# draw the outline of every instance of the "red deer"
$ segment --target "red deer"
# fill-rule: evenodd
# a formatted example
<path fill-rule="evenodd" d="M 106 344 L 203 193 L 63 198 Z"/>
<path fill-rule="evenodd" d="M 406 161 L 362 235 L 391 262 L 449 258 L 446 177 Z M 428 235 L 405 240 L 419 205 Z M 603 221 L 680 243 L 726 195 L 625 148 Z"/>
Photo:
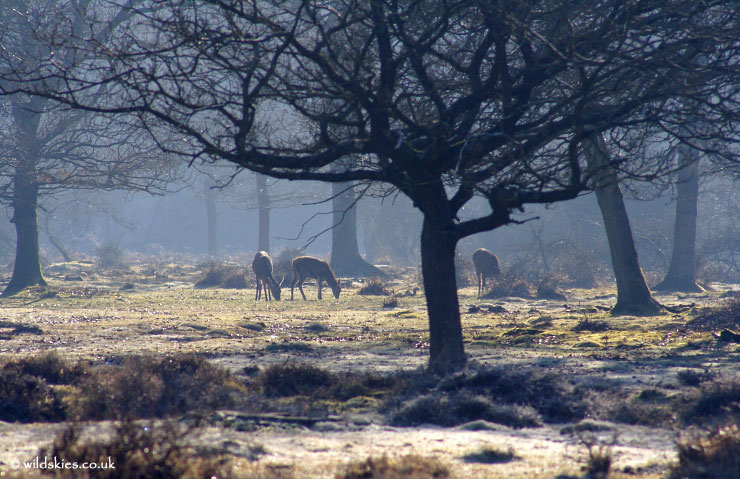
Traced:
<path fill-rule="evenodd" d="M 279 302 L 281 293 L 281 283 L 276 282 L 272 277 L 273 267 L 272 260 L 266 251 L 261 251 L 256 254 L 252 264 L 252 269 L 257 279 L 257 284 L 255 300 L 261 299 L 261 292 L 264 287 L 265 299 L 271 300 L 270 292 Z"/>
<path fill-rule="evenodd" d="M 499 259 L 492 253 L 486 249 L 480 248 L 475 251 L 472 256 L 473 264 L 474 262 L 478 284 L 478 298 L 480 298 L 482 290 L 485 288 L 485 282 L 486 278 L 493 278 L 500 275 Z"/>
<path fill-rule="evenodd" d="M 294 277 L 291 286 L 291 300 L 293 300 L 293 294 L 295 285 L 297 284 L 304 300 L 307 300 L 302 287 L 303 282 L 308 278 L 315 278 L 317 282 L 318 292 L 318 299 L 322 300 L 321 287 L 322 281 L 326 281 L 333 293 L 335 298 L 339 298 L 341 289 L 335 276 L 334 273 L 328 263 L 319 259 L 308 256 L 300 256 L 293 259 L 292 266 Z"/>

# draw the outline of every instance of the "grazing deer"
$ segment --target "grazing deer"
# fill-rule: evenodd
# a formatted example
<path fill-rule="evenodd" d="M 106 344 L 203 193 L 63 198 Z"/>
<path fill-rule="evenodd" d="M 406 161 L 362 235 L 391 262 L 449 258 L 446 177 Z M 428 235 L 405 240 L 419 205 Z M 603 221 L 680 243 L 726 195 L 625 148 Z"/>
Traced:
<path fill-rule="evenodd" d="M 260 300 L 263 287 L 266 301 L 271 299 L 270 292 L 276 300 L 280 300 L 282 280 L 280 284 L 274 280 L 272 276 L 273 268 L 273 262 L 266 251 L 261 251 L 256 254 L 252 264 L 252 268 L 257 280 L 257 284 L 255 300 Z"/>
<path fill-rule="evenodd" d="M 341 289 L 335 276 L 334 273 L 328 263 L 319 259 L 308 256 L 300 256 L 293 259 L 292 266 L 294 277 L 291 286 L 291 300 L 293 300 L 293 294 L 295 285 L 297 284 L 304 300 L 307 300 L 302 287 L 303 282 L 308 278 L 315 278 L 317 282 L 318 292 L 318 299 L 322 300 L 321 287 L 322 281 L 326 281 L 333 293 L 334 297 L 338 299 L 340 294 Z"/>
<path fill-rule="evenodd" d="M 478 284 L 478 298 L 480 298 L 482 290 L 485 288 L 485 282 L 486 278 L 493 278 L 500 275 L 499 259 L 492 253 L 486 249 L 480 248 L 473 253 L 472 258 L 475 267 Z"/>

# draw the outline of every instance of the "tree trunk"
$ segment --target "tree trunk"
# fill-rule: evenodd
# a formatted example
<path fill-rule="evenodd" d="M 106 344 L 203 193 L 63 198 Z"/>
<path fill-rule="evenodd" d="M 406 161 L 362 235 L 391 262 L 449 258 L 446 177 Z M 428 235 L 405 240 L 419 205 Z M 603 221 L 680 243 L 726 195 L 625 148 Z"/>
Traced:
<path fill-rule="evenodd" d="M 69 262 L 73 260 L 59 240 L 52 234 L 49 224 L 49 213 L 45 217 L 43 225 L 44 231 L 52 244 L 61 254 L 65 262 Z"/>
<path fill-rule="evenodd" d="M 219 251 L 218 242 L 217 209 L 213 191 L 209 182 L 204 182 L 203 190 L 204 194 L 206 210 L 207 228 L 208 254 L 212 257 L 217 256 Z"/>
<path fill-rule="evenodd" d="M 695 253 L 697 214 L 699 183 L 698 179 L 699 171 L 699 159 L 696 151 L 687 146 L 680 146 L 678 152 L 679 168 L 676 181 L 677 197 L 672 256 L 668 271 L 664 279 L 654 287 L 655 290 L 677 292 L 699 292 L 704 290 L 696 282 L 696 258 Z"/>
<path fill-rule="evenodd" d="M 451 239 L 451 235 L 446 233 L 443 225 L 436 223 L 433 218 L 425 215 L 422 228 L 421 247 L 422 273 L 429 320 L 430 346 L 429 369 L 433 372 L 442 374 L 460 369 L 465 365 L 466 359 L 464 351 L 455 272 L 455 256 L 456 240 Z"/>
<path fill-rule="evenodd" d="M 39 249 L 39 232 L 37 215 L 38 193 L 38 185 L 33 171 L 35 163 L 30 164 L 23 164 L 17 168 L 13 179 L 14 189 L 14 194 L 12 203 L 13 215 L 11 222 L 15 224 L 17 241 L 16 242 L 16 252 L 13 275 L 2 296 L 10 296 L 28 287 L 36 285 L 47 285 L 41 272 Z"/>
<path fill-rule="evenodd" d="M 258 209 L 258 251 L 262 251 L 269 252 L 270 248 L 269 236 L 270 234 L 270 200 L 267 187 L 267 176 L 257 173 L 256 176 Z"/>
<path fill-rule="evenodd" d="M 332 233 L 332 247 L 330 264 L 336 275 L 347 277 L 369 277 L 374 276 L 383 277 L 387 276 L 383 271 L 368 263 L 360 256 L 357 238 L 357 215 L 354 190 L 345 183 L 332 183 L 333 226 Z"/>
<path fill-rule="evenodd" d="M 617 286 L 617 302 L 611 312 L 613 314 L 651 315 L 659 312 L 663 309 L 652 297 L 641 269 L 635 247 L 631 228 L 616 173 L 609 163 L 608 153 L 603 139 L 600 135 L 597 137 L 587 138 L 584 143 L 589 171 L 591 173 L 595 192 L 604 222 Z"/>

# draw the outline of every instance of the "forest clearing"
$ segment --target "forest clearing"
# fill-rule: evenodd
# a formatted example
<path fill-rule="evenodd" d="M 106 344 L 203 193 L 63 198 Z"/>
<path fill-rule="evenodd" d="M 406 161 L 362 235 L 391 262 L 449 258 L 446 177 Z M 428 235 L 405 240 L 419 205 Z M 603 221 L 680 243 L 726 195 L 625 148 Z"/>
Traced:
<path fill-rule="evenodd" d="M 378 290 L 395 296 L 358 294 L 367 283 L 344 281 L 341 297 L 316 300 L 314 286 L 305 287 L 309 300 L 254 302 L 253 280 L 247 289 L 195 288 L 205 266 L 166 264 L 138 265 L 112 272 L 96 271 L 91 261 L 52 265 L 47 271 L 50 287 L 30 289 L 1 302 L 0 342 L 4 395 L 0 399 L 5 423 L 1 423 L 0 469 L 5 477 L 45 477 L 42 470 L 14 470 L 9 465 L 49 454 L 57 441 L 56 455 L 83 455 L 80 444 L 133 433 L 125 428 L 145 427 L 188 453 L 174 451 L 169 459 L 198 478 L 210 467 L 216 476 L 261 478 L 442 477 L 583 478 L 599 453 L 611 459 L 611 478 L 668 478 L 677 463 L 677 444 L 694 439 L 728 418 L 737 417 L 740 388 L 736 365 L 740 344 L 717 339 L 722 330 L 738 326 L 735 292 L 718 283 L 711 292 L 655 295 L 671 312 L 651 317 L 609 316 L 615 296 L 608 288 L 564 290 L 565 299 L 477 298 L 474 284 L 460 290 L 464 338 L 470 364 L 462 371 L 443 378 L 427 374 L 428 332 L 423 292 L 413 293 L 418 275 L 412 269 L 397 273 Z M 389 475 L 396 462 L 418 468 L 417 475 Z M 107 456 L 131 457 L 119 447 L 98 445 L 98 454 Z M 381 476 L 354 475 L 358 466 L 386 471 Z M 72 426 L 79 436 L 61 435 Z"/>

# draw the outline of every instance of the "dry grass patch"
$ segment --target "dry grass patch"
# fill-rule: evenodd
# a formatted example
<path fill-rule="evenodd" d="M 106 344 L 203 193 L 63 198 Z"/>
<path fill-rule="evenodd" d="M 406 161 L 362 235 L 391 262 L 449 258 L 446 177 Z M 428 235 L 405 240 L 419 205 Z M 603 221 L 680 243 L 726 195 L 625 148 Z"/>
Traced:
<path fill-rule="evenodd" d="M 733 424 L 702 435 L 696 436 L 678 444 L 678 464 L 671 468 L 669 479 L 737 479 L 740 475 L 740 426 Z"/>
<path fill-rule="evenodd" d="M 390 459 L 386 454 L 379 458 L 370 457 L 363 461 L 359 461 L 348 464 L 334 477 L 338 479 L 433 479 L 454 478 L 447 466 L 436 459 L 412 454 Z"/>
<path fill-rule="evenodd" d="M 478 451 L 467 454 L 461 458 L 467 463 L 497 464 L 506 463 L 518 459 L 511 447 L 505 451 L 490 447 L 484 447 Z"/>

